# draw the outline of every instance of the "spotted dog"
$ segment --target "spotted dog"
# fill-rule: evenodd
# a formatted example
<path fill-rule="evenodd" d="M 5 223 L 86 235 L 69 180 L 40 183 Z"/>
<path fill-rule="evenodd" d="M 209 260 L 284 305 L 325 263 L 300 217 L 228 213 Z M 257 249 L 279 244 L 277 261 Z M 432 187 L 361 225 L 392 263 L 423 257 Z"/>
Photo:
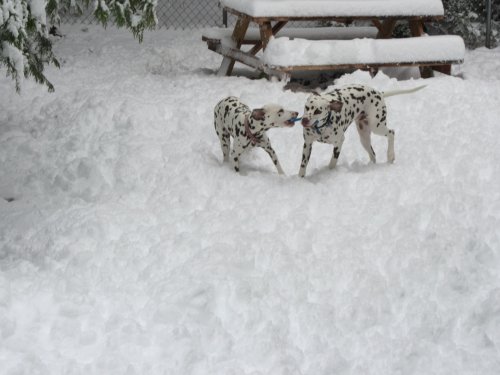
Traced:
<path fill-rule="evenodd" d="M 236 97 L 227 97 L 219 102 L 214 109 L 214 123 L 216 132 L 219 138 L 225 162 L 229 161 L 230 153 L 230 138 L 232 138 L 231 162 L 236 172 L 239 172 L 239 159 L 242 153 L 250 147 L 261 147 L 268 153 L 276 167 L 279 174 L 284 173 L 275 152 L 270 143 L 270 141 L 265 132 L 271 128 L 278 127 L 289 127 L 293 126 L 298 115 L 298 112 L 289 111 L 284 109 L 280 106 L 272 104 L 256 109 L 251 110 Z"/>
<path fill-rule="evenodd" d="M 356 123 L 361 143 L 369 155 L 371 162 L 376 163 L 375 153 L 371 145 L 371 133 L 387 137 L 388 143 L 387 159 L 390 164 L 395 161 L 394 144 L 394 131 L 388 128 L 386 124 L 387 118 L 387 108 L 383 99 L 390 96 L 410 93 L 420 90 L 423 86 L 408 90 L 401 90 L 383 93 L 365 85 L 348 85 L 321 95 L 317 94 L 310 95 L 306 101 L 304 114 L 302 119 L 304 143 L 302 159 L 299 173 L 299 177 L 304 177 L 314 141 L 331 144 L 334 146 L 329 168 L 335 168 L 345 138 L 344 134 L 349 126 L 353 121 Z"/>

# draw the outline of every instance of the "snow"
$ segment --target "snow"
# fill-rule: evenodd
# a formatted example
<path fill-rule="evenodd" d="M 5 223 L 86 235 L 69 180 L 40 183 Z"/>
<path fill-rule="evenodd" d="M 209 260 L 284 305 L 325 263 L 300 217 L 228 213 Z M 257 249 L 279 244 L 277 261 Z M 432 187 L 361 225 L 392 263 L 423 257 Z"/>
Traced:
<path fill-rule="evenodd" d="M 22 24 L 24 16 L 25 10 L 22 3 L 18 1 L 7 0 L 2 2 L 0 12 L 0 20 L 2 24 L 6 24 L 6 30 L 12 34 L 17 39 L 19 35 L 19 30 Z"/>
<path fill-rule="evenodd" d="M 46 26 L 46 13 L 45 9 L 46 5 L 46 0 L 28 0 L 29 7 L 31 15 L 31 16 L 37 20 L 36 25 L 38 31 L 41 31 L 42 26 Z"/>
<path fill-rule="evenodd" d="M 378 31 L 377 27 L 363 26 L 359 27 L 313 27 L 309 28 L 305 27 L 298 28 L 288 27 L 283 29 L 278 32 L 278 37 L 297 38 L 305 38 L 311 40 L 332 39 L 341 40 L 345 40 L 357 38 L 376 38 Z M 202 34 L 209 39 L 222 39 L 224 44 L 230 45 L 232 42 L 232 30 L 228 28 L 209 28 Z M 260 30 L 257 28 L 249 28 L 245 35 L 245 40 L 260 40 Z"/>
<path fill-rule="evenodd" d="M 221 5 L 255 17 L 316 17 L 373 16 L 444 16 L 444 9 L 441 0 L 220 0 Z"/>
<path fill-rule="evenodd" d="M 459 36 L 445 35 L 434 36 L 394 39 L 369 39 L 371 38 L 348 40 L 319 40 L 314 41 L 303 39 L 296 39 L 292 40 L 284 37 L 271 39 L 264 53 L 263 61 L 270 65 L 281 66 L 304 65 L 332 65 L 405 62 L 456 61 L 463 60 L 465 53 L 465 47 L 463 39 Z"/>
<path fill-rule="evenodd" d="M 14 47 L 10 44 L 4 41 L 1 42 L 1 47 L 0 51 L 3 58 L 10 62 L 10 63 L 16 71 L 23 72 L 25 59 L 20 50 Z M 19 75 L 15 78 L 21 83 L 24 77 L 23 75 Z"/>
<path fill-rule="evenodd" d="M 46 73 L 56 89 L 54 94 L 28 80 L 17 96 L 13 82 L 0 73 L 0 359 L 2 374 L 216 374 L 227 375 L 426 374 L 497 375 L 500 364 L 500 153 L 497 134 L 500 115 L 500 49 L 468 51 L 464 65 L 453 70 L 463 78 L 443 76 L 425 80 L 397 80 L 381 73 L 374 77 L 360 71 L 342 77 L 336 84 L 363 83 L 385 91 L 428 85 L 418 93 L 387 98 L 389 126 L 396 131 L 396 164 L 385 164 L 386 139 L 372 137 L 379 164 L 371 165 L 354 129 L 349 129 L 336 171 L 327 169 L 332 147 L 315 143 L 306 179 L 297 178 L 302 148 L 301 126 L 268 132 L 287 175 L 280 178 L 266 153 L 257 149 L 243 156 L 240 176 L 221 163 L 222 155 L 212 123 L 213 107 L 224 96 L 235 95 L 254 108 L 272 101 L 302 113 L 307 94 L 284 91 L 282 83 L 236 77 L 219 78 L 214 75 L 221 59 L 201 42 L 202 31 L 189 33 L 163 30 L 146 34 L 142 45 L 124 30 L 62 25 L 66 37 L 55 43 L 62 69 L 49 68 Z"/>

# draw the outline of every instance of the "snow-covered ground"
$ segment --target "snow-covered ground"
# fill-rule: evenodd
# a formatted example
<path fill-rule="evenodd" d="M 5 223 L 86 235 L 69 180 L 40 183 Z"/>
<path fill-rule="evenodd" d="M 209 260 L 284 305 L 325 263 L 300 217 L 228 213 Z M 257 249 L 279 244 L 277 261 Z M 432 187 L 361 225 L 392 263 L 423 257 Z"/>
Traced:
<path fill-rule="evenodd" d="M 371 165 L 354 129 L 350 129 L 336 170 L 327 170 L 332 147 L 315 143 L 306 179 L 297 178 L 302 146 L 301 125 L 268 133 L 288 176 L 278 176 L 266 152 L 257 149 L 243 157 L 241 176 L 222 163 L 222 154 L 212 124 L 212 108 L 223 96 L 236 95 L 253 108 L 272 101 L 302 113 L 307 94 L 284 91 L 282 83 L 233 77 L 217 78 L 213 73 L 221 60 L 201 42 L 201 32 L 174 32 L 163 30 L 148 34 L 140 45 L 125 31 L 62 26 L 66 36 L 55 44 L 63 68 L 47 70 L 57 92 L 48 95 L 46 89 L 26 80 L 21 96 L 16 94 L 12 82 L 1 73 L 0 84 L 0 374 L 134 374 L 215 375 L 460 374 L 497 375 L 500 368 L 500 122 L 500 49 L 468 51 L 465 64 L 454 71 L 462 78 L 441 76 L 431 79 L 398 81 L 381 73 L 373 78 L 361 71 L 342 77 L 336 84 L 365 83 L 384 91 L 428 84 L 416 94 L 388 98 L 389 126 L 396 130 L 396 164 L 385 164 L 386 139 L 372 137 L 379 164 Z"/>

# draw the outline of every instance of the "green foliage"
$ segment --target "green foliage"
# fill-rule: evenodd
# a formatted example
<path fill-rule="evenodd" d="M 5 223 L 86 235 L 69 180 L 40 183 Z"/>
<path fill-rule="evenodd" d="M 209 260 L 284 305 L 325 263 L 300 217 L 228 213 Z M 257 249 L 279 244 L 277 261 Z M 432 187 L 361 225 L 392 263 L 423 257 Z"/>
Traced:
<path fill-rule="evenodd" d="M 134 36 L 141 42 L 143 38 L 143 33 L 145 29 L 153 29 L 157 23 L 156 15 L 155 12 L 156 2 L 140 0 L 127 0 L 109 1 L 107 5 L 103 0 L 98 2 L 98 6 L 95 12 L 96 17 L 105 27 L 109 21 L 109 18 L 112 17 L 119 28 L 124 26 L 131 30 Z"/>
<path fill-rule="evenodd" d="M 48 31 L 49 26 L 45 20 L 49 19 L 52 24 L 59 24 L 59 11 L 75 10 L 80 13 L 91 4 L 89 0 L 0 0 L 0 68 L 5 65 L 8 75 L 15 81 L 16 91 L 20 91 L 23 78 L 31 78 L 47 87 L 49 92 L 54 91 L 54 87 L 48 80 L 44 74 L 45 66 L 52 64 L 59 68 L 59 63 L 53 53 L 51 40 Z M 105 27 L 111 19 L 119 27 L 127 27 L 138 40 L 142 42 L 144 30 L 154 28 L 157 23 L 155 11 L 156 5 L 156 0 L 97 0 L 94 15 Z"/>
<path fill-rule="evenodd" d="M 445 20 L 433 26 L 444 33 L 461 35 L 469 48 L 474 48 L 480 46 L 484 46 L 486 33 L 486 2 L 483 0 L 443 0 L 443 4 L 445 9 Z M 494 42 L 498 43 L 500 38 L 500 24 L 499 19 L 494 17 L 492 24 L 492 38 Z M 493 13 L 498 15 L 499 7 L 497 4 L 493 4 Z"/>

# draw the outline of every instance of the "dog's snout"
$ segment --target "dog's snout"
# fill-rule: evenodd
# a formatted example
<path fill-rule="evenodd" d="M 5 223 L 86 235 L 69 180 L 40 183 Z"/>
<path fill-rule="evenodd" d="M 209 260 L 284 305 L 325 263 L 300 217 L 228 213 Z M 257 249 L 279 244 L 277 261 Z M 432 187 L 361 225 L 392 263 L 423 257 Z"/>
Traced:
<path fill-rule="evenodd" d="M 304 117 L 301 122 L 303 126 L 308 126 L 310 122 L 310 120 L 309 119 Z"/>
<path fill-rule="evenodd" d="M 299 113 L 297 112 L 293 112 L 293 117 L 298 117 Z"/>

